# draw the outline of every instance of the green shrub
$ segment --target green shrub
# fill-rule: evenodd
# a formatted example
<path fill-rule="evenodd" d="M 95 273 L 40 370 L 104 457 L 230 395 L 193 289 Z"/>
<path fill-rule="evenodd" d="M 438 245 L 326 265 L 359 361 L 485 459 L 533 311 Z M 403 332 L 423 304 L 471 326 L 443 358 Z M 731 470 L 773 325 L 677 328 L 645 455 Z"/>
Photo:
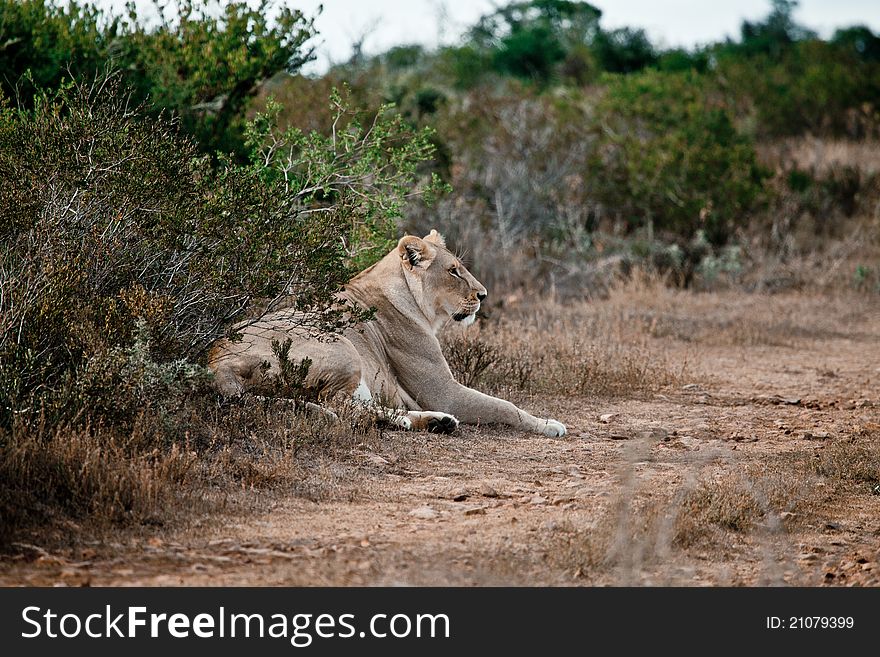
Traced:
<path fill-rule="evenodd" d="M 593 45 L 596 57 L 603 70 L 613 73 L 629 73 L 641 70 L 656 63 L 659 57 L 643 29 L 620 28 L 616 30 L 599 32 Z"/>
<path fill-rule="evenodd" d="M 694 73 L 647 72 L 606 78 L 607 88 L 596 109 L 600 143 L 593 164 L 599 183 L 596 188 L 607 208 L 632 227 L 645 225 L 689 239 L 701 232 L 714 244 L 724 243 L 735 225 L 743 223 L 759 201 L 764 173 L 757 164 L 753 143 L 735 129 L 730 112 L 713 95 L 704 80 Z"/>
<path fill-rule="evenodd" d="M 750 57 L 720 57 L 717 76 L 732 105 L 737 106 L 739 114 L 750 117 L 758 136 L 791 136 L 808 132 L 825 135 L 844 135 L 853 138 L 862 138 L 880 104 L 880 62 L 859 56 L 855 49 L 842 44 L 833 44 L 814 39 L 793 44 L 776 56 L 760 54 Z M 866 111 L 867 117 L 859 118 Z"/>
<path fill-rule="evenodd" d="M 435 175 L 414 190 L 420 175 L 419 166 L 433 157 L 436 149 L 431 140 L 435 132 L 429 128 L 413 132 L 391 105 L 383 105 L 371 116 L 354 110 L 335 88 L 330 100 L 333 111 L 333 129 L 328 135 L 314 130 L 307 133 L 296 127 L 278 128 L 277 119 L 283 108 L 271 99 L 267 102 L 266 111 L 258 114 L 246 132 L 254 166 L 262 168 L 264 178 L 309 208 L 308 214 L 321 217 L 344 230 L 341 243 L 346 262 L 355 270 L 362 269 L 382 257 L 392 247 L 405 201 L 412 196 L 418 196 L 429 203 L 449 188 Z"/>
<path fill-rule="evenodd" d="M 259 83 L 281 70 L 293 72 L 313 57 L 306 43 L 314 34 L 312 22 L 299 11 L 283 7 L 269 20 L 273 0 L 262 0 L 254 9 L 242 0 L 225 3 L 175 0 L 167 18 L 168 7 L 160 8 L 157 26 L 140 19 L 133 4 L 128 7 L 127 16 L 118 16 L 77 0 L 62 4 L 51 0 L 0 0 L 0 89 L 28 108 L 37 89 L 57 89 L 64 79 L 93 79 L 111 65 L 121 71 L 136 103 L 147 101 L 150 115 L 172 114 L 178 117 L 183 130 L 196 138 L 204 152 L 235 152 L 240 158 L 245 155 L 242 139 L 244 112 Z"/>
<path fill-rule="evenodd" d="M 0 0 L 0 77 L 0 91 L 28 106 L 37 89 L 57 88 L 65 77 L 92 77 L 106 65 L 112 48 L 122 30 L 122 20 L 107 16 L 95 6 L 74 1 L 62 4 L 48 0 Z"/>
<path fill-rule="evenodd" d="M 217 150 L 245 155 L 243 146 L 244 112 L 259 83 L 280 71 L 294 72 L 313 57 L 311 49 L 305 45 L 314 35 L 313 22 L 299 11 L 283 6 L 269 19 L 272 0 L 261 0 L 255 8 L 241 0 L 215 5 L 223 11 L 212 11 L 211 3 L 177 0 L 175 20 L 163 20 L 158 27 L 146 26 L 130 9 L 127 33 L 120 43 L 116 57 L 137 100 L 148 99 L 153 115 L 169 111 L 180 116 L 182 129 L 196 138 L 206 152 Z"/>
<path fill-rule="evenodd" d="M 393 220 L 406 196 L 434 190 L 436 185 L 416 190 L 417 165 L 432 153 L 425 134 L 412 136 L 399 120 L 380 114 L 368 129 L 351 120 L 330 137 L 291 130 L 264 143 L 271 125 L 261 116 L 248 131 L 254 150 L 253 163 L 241 166 L 222 158 L 214 169 L 191 140 L 179 136 L 173 125 L 146 117 L 112 79 L 89 85 L 69 85 L 37 99 L 33 110 L 3 110 L 0 119 L 0 235 L 0 428 L 11 426 L 13 419 L 45 415 L 50 422 L 97 419 L 126 424 L 143 408 L 176 403 L 172 388 L 185 391 L 198 383 L 199 371 L 187 368 L 203 359 L 206 347 L 225 332 L 233 322 L 282 305 L 319 310 L 307 320 L 316 330 L 335 331 L 364 315 L 356 313 L 347 321 L 339 310 L 330 310 L 333 295 L 356 269 L 368 264 L 386 247 Z M 340 117 L 348 112 L 338 95 L 333 101 Z"/>

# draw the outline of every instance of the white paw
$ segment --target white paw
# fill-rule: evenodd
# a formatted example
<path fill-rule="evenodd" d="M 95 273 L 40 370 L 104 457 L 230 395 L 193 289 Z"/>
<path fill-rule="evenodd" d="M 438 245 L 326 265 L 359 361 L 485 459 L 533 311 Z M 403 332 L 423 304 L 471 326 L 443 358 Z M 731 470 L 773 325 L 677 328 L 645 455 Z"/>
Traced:
<path fill-rule="evenodd" d="M 561 423 L 552 419 L 548 419 L 541 431 L 545 436 L 552 437 L 561 437 L 566 435 L 567 431 L 565 426 Z"/>
<path fill-rule="evenodd" d="M 406 431 L 410 431 L 413 425 L 412 421 L 406 416 L 399 416 L 394 422 L 402 429 Z"/>

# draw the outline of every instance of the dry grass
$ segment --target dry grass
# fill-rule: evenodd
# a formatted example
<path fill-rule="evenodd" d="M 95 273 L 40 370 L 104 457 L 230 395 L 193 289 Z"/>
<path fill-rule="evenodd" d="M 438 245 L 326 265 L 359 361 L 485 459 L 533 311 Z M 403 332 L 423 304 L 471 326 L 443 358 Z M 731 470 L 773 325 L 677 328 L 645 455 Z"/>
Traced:
<path fill-rule="evenodd" d="M 832 294 L 791 291 L 784 294 L 755 293 L 746 294 L 738 290 L 724 290 L 702 293 L 695 293 L 666 286 L 661 279 L 640 272 L 633 280 L 621 283 L 612 289 L 608 299 L 590 304 L 595 313 L 617 318 L 617 324 L 628 326 L 627 332 L 618 331 L 617 338 L 637 340 L 639 336 L 662 340 L 667 338 L 697 344 L 716 346 L 791 346 L 801 340 L 824 340 L 853 335 L 852 326 L 877 314 L 877 304 L 873 297 L 846 290 L 838 290 Z"/>
<path fill-rule="evenodd" d="M 814 486 L 802 458 L 793 459 L 787 456 L 770 460 L 769 462 L 748 464 L 740 470 L 700 481 L 693 489 L 685 491 L 675 519 L 673 541 L 678 547 L 689 547 L 699 544 L 722 544 L 728 542 L 728 533 L 747 533 L 762 523 L 765 528 L 781 528 L 780 518 L 798 517 L 811 508 Z"/>
<path fill-rule="evenodd" d="M 880 494 L 880 426 L 872 424 L 865 427 L 860 427 L 850 437 L 836 440 L 822 450 L 818 456 L 811 463 L 813 471 L 838 487 Z"/>
<path fill-rule="evenodd" d="M 767 459 L 738 463 L 735 468 L 720 468 L 710 463 L 694 463 L 689 475 L 673 487 L 659 490 L 637 476 L 632 458 L 650 458 L 645 445 L 639 454 L 630 454 L 620 466 L 618 494 L 596 513 L 593 522 L 586 526 L 573 524 L 557 535 L 550 550 L 558 567 L 588 580 L 603 581 L 608 575 L 615 584 L 624 585 L 642 582 L 646 572 L 661 572 L 663 566 L 673 560 L 680 564 L 690 556 L 711 554 L 720 559 L 748 536 L 755 536 L 759 542 L 797 531 L 821 514 L 823 498 L 816 486 L 818 478 L 811 468 L 812 451 L 783 454 Z M 660 581 L 676 584 L 675 575 L 666 573 Z"/>
<path fill-rule="evenodd" d="M 658 295 L 667 298 L 671 293 L 661 282 L 638 276 L 614 288 L 607 299 L 595 302 L 564 305 L 551 300 L 539 305 L 530 305 L 507 311 L 502 319 L 492 319 L 465 331 L 451 326 L 443 336 L 444 350 L 453 373 L 462 381 L 491 393 L 503 395 L 515 392 L 540 393 L 554 395 L 615 397 L 649 393 L 674 384 L 686 374 L 687 362 L 671 362 L 663 350 L 651 343 L 650 326 L 644 321 L 650 311 L 639 309 L 640 298 L 655 300 Z"/>
<path fill-rule="evenodd" d="M 561 304 L 550 299 L 540 303 L 522 303 L 508 308 L 466 330 L 451 325 L 441 338 L 453 375 L 466 384 L 496 395 L 533 394 L 604 397 L 631 397 L 653 393 L 695 378 L 687 354 L 691 349 L 695 360 L 703 347 L 795 347 L 806 342 L 842 338 L 872 340 L 878 337 L 869 320 L 879 312 L 874 298 L 848 290 L 831 295 L 802 292 L 745 295 L 731 290 L 696 293 L 667 286 L 661 278 L 636 271 L 631 278 L 613 285 L 606 298 L 589 302 Z"/>
<path fill-rule="evenodd" d="M 771 165 L 783 162 L 790 162 L 802 169 L 815 171 L 821 175 L 836 167 L 845 166 L 856 167 L 868 174 L 880 173 L 880 143 L 869 141 L 837 140 L 812 137 L 801 137 L 769 143 L 760 144 L 758 148 L 759 156 L 764 163 Z"/>
<path fill-rule="evenodd" d="M 20 530 L 44 524 L 65 516 L 77 519 L 86 518 L 96 527 L 108 524 L 144 524 L 160 522 L 167 508 L 175 503 L 188 504 L 193 500 L 188 494 L 198 457 L 186 445 L 175 443 L 165 450 L 134 450 L 132 442 L 103 429 L 48 429 L 42 426 L 30 429 L 18 427 L 2 439 L 0 450 L 0 480 L 5 482 L 0 492 L 0 543 L 13 539 Z"/>
<path fill-rule="evenodd" d="M 163 525 L 183 519 L 194 511 L 229 503 L 229 491 L 279 491 L 317 501 L 351 496 L 351 486 L 339 486 L 337 471 L 327 467 L 328 461 L 341 463 L 351 459 L 354 447 L 377 444 L 381 433 L 373 418 L 344 405 L 337 408 L 341 422 L 296 412 L 289 402 L 245 398 L 218 405 L 207 400 L 191 405 L 188 416 L 175 418 L 180 439 L 168 441 L 167 418 L 141 416 L 130 433 L 104 427 L 48 428 L 42 424 L 30 427 L 19 426 L 7 435 L 0 435 L 0 481 L 9 482 L 0 489 L 0 546 L 65 519 L 87 520 L 86 531 L 101 531 L 111 526 Z"/>
<path fill-rule="evenodd" d="M 640 581 L 639 576 L 666 563 L 671 555 L 714 555 L 720 559 L 749 537 L 761 544 L 788 535 L 794 535 L 821 519 L 828 503 L 839 499 L 841 493 L 880 494 L 880 433 L 874 424 L 854 437 L 838 440 L 819 450 L 797 450 L 758 460 L 753 459 L 737 463 L 735 468 L 703 467 L 703 475 L 691 478 L 662 494 L 656 495 L 643 485 L 637 485 L 631 463 L 622 465 L 619 495 L 595 515 L 595 522 L 587 526 L 573 524 L 557 534 L 550 551 L 559 567 L 580 577 L 598 579 L 613 572 L 613 581 L 622 584 Z"/>

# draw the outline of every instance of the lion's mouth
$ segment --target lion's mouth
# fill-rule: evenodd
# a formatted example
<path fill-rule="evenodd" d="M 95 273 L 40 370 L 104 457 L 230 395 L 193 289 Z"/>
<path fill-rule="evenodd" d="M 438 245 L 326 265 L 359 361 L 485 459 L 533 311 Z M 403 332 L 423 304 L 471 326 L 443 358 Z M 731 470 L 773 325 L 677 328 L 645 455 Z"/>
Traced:
<path fill-rule="evenodd" d="M 478 311 L 481 305 L 477 304 L 472 307 L 466 308 L 452 315 L 453 320 L 460 322 L 474 317 L 474 316 Z"/>

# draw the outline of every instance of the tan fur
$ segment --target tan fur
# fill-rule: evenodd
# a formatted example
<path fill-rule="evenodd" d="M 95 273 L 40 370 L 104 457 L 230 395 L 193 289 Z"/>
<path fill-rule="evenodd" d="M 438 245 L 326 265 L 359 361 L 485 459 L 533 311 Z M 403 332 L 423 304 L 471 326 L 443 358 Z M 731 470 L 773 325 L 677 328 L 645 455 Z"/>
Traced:
<path fill-rule="evenodd" d="M 340 338 L 330 341 L 311 338 L 305 331 L 292 328 L 293 313 L 283 310 L 266 315 L 259 322 L 241 327 L 242 341 L 219 340 L 212 350 L 209 364 L 215 375 L 215 384 L 223 394 L 239 394 L 260 381 L 262 363 L 269 363 L 268 374 L 278 371 L 278 362 L 271 349 L 272 340 L 292 339 L 289 357 L 294 363 L 306 357 L 312 360 L 305 385 L 324 397 L 340 392 L 373 404 L 380 399 L 383 403 L 382 414 L 395 415 L 387 406 L 402 410 L 396 414 L 397 424 L 406 429 L 451 431 L 459 423 L 499 423 L 550 436 L 565 436 L 566 429 L 560 422 L 536 418 L 509 402 L 466 387 L 455 381 L 441 350 L 436 334 L 450 321 L 472 322 L 487 291 L 448 249 L 437 230 L 422 238 L 407 235 L 379 262 L 354 277 L 340 295 L 343 300 L 367 308 L 376 307 L 375 320 L 346 330 Z"/>

